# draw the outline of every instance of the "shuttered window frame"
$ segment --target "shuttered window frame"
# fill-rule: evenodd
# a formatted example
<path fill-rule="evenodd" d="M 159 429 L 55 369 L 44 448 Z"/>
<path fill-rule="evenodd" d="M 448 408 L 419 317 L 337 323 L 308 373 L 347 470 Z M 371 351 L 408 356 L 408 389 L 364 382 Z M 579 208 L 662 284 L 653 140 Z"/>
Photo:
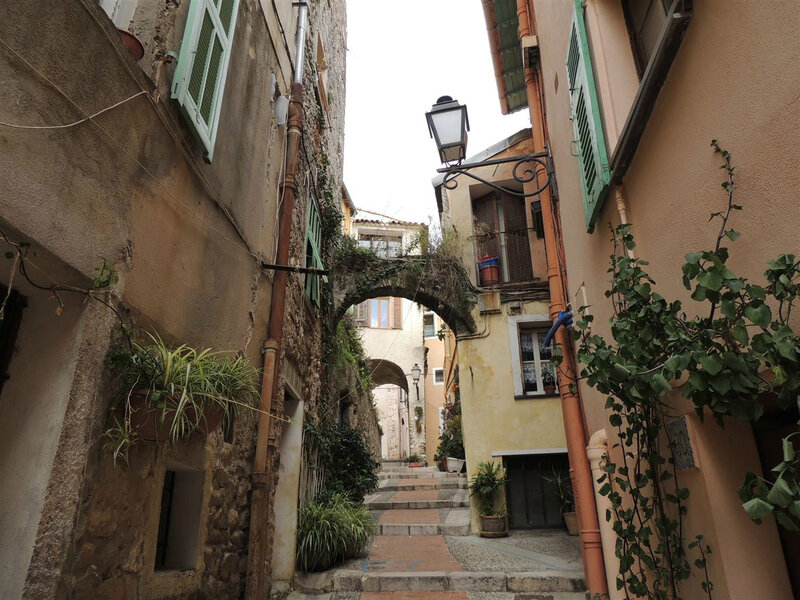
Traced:
<path fill-rule="evenodd" d="M 578 150 L 578 158 L 587 230 L 588 234 L 593 232 L 599 212 L 609 188 L 612 175 L 608 155 L 596 88 L 581 0 L 575 0 L 566 64 L 573 124 Z"/>
<path fill-rule="evenodd" d="M 322 232 L 320 210 L 315 198 L 311 196 L 308 203 L 307 211 L 305 244 L 306 250 L 306 259 L 305 264 L 306 268 L 323 269 L 321 256 L 322 244 Z M 315 306 L 320 307 L 321 287 L 321 280 L 328 281 L 325 277 L 318 275 L 305 273 L 305 294 Z"/>
<path fill-rule="evenodd" d="M 206 160 L 212 162 L 222 102 L 238 12 L 239 0 L 191 0 L 170 97 L 177 100 L 196 137 L 204 145 Z M 208 43 L 200 47 L 202 39 L 208 39 Z M 213 88 L 209 88 L 210 79 L 214 80 Z M 203 58 L 202 65 L 197 59 Z"/>

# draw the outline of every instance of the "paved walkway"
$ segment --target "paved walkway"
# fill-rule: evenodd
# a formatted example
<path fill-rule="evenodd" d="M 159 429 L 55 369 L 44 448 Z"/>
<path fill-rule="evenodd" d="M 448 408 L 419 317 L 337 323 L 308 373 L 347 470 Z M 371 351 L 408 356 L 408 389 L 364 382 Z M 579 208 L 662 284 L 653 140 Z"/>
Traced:
<path fill-rule="evenodd" d="M 508 538 L 488 539 L 470 535 L 468 490 L 466 476 L 438 472 L 429 467 L 414 468 L 388 463 L 383 466 L 378 490 L 364 500 L 378 521 L 379 532 L 365 556 L 349 561 L 336 569 L 323 573 L 296 575 L 296 591 L 289 596 L 289 600 L 584 600 L 586 596 L 578 540 L 561 531 L 532 531 L 512 532 Z"/>

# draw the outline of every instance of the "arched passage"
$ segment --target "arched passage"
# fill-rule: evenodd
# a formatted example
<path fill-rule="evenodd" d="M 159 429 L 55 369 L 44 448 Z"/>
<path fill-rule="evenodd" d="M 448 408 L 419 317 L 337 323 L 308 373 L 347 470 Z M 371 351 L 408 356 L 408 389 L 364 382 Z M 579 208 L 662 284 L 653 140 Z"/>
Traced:
<path fill-rule="evenodd" d="M 357 248 L 340 251 L 332 269 L 335 273 L 333 292 L 336 319 L 343 317 L 349 307 L 370 299 L 384 296 L 401 297 L 423 305 L 438 314 L 457 335 L 474 333 L 476 329 L 471 312 L 477 300 L 477 292 L 463 268 L 456 260 L 430 255 L 409 256 L 390 258 L 383 258 Z"/>
<path fill-rule="evenodd" d="M 372 391 L 379 418 L 380 426 L 383 432 L 381 439 L 381 450 L 382 458 L 395 460 L 405 458 L 409 452 L 409 409 L 408 400 L 409 386 L 407 376 L 402 368 L 397 364 L 391 361 L 383 359 L 371 359 L 373 381 L 376 387 Z"/>
<path fill-rule="evenodd" d="M 409 391 L 408 381 L 406 375 L 401 367 L 395 363 L 384 359 L 371 359 L 370 363 L 372 374 L 372 378 L 376 386 L 391 384 L 395 385 L 403 389 L 407 395 Z"/>

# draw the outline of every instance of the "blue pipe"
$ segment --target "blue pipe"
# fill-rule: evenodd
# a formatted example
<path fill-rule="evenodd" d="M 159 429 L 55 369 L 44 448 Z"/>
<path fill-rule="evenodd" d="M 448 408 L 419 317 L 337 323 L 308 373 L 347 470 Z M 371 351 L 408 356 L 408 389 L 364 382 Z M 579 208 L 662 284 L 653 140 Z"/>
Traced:
<path fill-rule="evenodd" d="M 573 313 L 570 311 L 563 311 L 558 313 L 558 318 L 553 324 L 542 342 L 541 347 L 544 348 L 548 346 L 555 334 L 558 328 L 563 325 L 569 330 L 573 327 Z"/>

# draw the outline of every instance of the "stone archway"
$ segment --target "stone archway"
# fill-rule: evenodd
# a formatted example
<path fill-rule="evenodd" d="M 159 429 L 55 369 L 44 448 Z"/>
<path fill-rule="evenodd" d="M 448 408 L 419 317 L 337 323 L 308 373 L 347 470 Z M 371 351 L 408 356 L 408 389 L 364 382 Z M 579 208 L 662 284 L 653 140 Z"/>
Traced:
<path fill-rule="evenodd" d="M 396 363 L 385 359 L 371 359 L 372 376 L 375 387 L 372 391 L 379 418 L 380 425 L 383 431 L 381 438 L 381 450 L 382 458 L 391 459 L 400 459 L 408 456 L 409 448 L 409 423 L 408 398 L 409 388 L 407 376 L 403 369 Z"/>
<path fill-rule="evenodd" d="M 337 320 L 343 317 L 349 307 L 370 299 L 384 296 L 401 297 L 425 306 L 438 314 L 457 335 L 475 333 L 476 329 L 471 311 L 477 300 L 477 291 L 458 260 L 431 255 L 419 255 L 388 258 L 381 258 L 370 252 L 356 247 L 341 249 L 336 258 L 332 270 L 334 313 Z"/>

